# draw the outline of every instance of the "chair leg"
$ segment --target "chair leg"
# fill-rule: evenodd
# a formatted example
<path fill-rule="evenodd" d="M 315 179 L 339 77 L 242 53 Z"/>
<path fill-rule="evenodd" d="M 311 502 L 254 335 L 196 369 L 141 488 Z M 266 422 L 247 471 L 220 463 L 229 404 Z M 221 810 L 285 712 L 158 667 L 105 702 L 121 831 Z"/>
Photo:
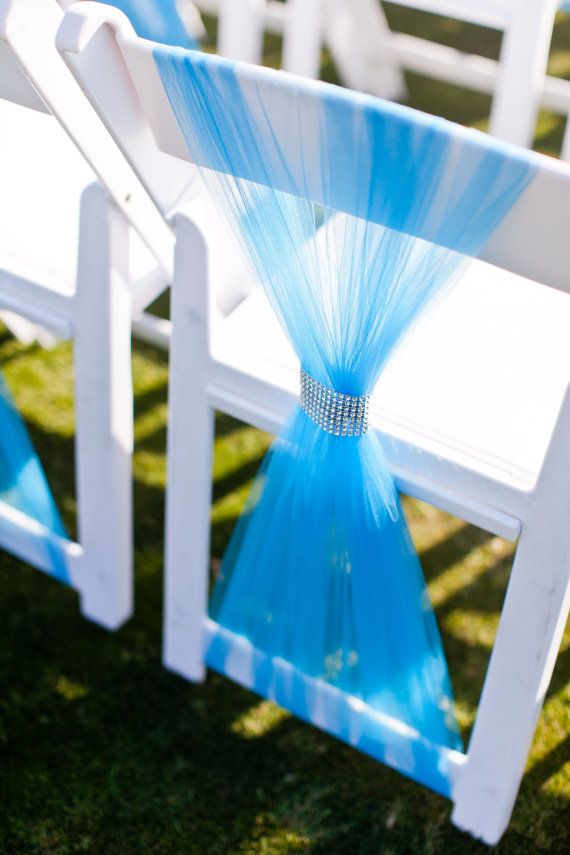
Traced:
<path fill-rule="evenodd" d="M 455 825 L 490 844 L 496 843 L 508 825 L 539 715 L 554 667 L 570 605 L 570 547 L 567 533 L 570 514 L 570 490 L 567 476 L 570 471 L 570 446 L 567 440 L 570 430 L 570 391 L 567 391 L 541 475 L 533 497 L 533 511 L 523 528 L 503 608 L 499 627 L 468 751 L 468 759 L 457 780 L 453 794 L 454 808 L 452 819 Z"/>
<path fill-rule="evenodd" d="M 283 48 L 283 56 L 282 65 L 283 69 L 306 77 L 318 79 L 321 65 L 321 49 L 323 37 L 324 11 L 323 0 L 287 0 L 287 12 L 284 25 Z"/>
<path fill-rule="evenodd" d="M 325 21 L 325 39 L 334 58 L 336 66 L 345 84 L 352 88 L 370 93 L 389 100 L 400 100 L 406 96 L 407 91 L 404 73 L 398 61 L 390 54 L 390 47 L 393 35 L 390 29 L 381 5 L 375 0 L 334 0 L 326 10 Z"/>
<path fill-rule="evenodd" d="M 77 585 L 80 592 L 82 614 L 109 629 L 116 629 L 131 615 L 133 606 L 132 561 L 132 492 L 133 400 L 131 366 L 131 301 L 128 283 L 128 227 L 124 218 L 111 202 L 100 185 L 94 184 L 86 189 L 82 198 L 74 345 L 76 412 L 76 458 L 79 540 L 83 551 L 79 566 Z"/>
<path fill-rule="evenodd" d="M 558 4 L 557 0 L 531 0 L 516 15 L 512 25 L 503 35 L 498 74 L 489 121 L 489 130 L 492 135 L 524 147 L 532 147 L 535 134 L 535 127 L 543 89 L 554 22 Z"/>
<path fill-rule="evenodd" d="M 563 161 L 570 162 L 570 113 L 566 119 L 566 123 L 562 146 L 560 156 Z"/>
<path fill-rule="evenodd" d="M 218 16 L 217 52 L 222 56 L 233 59 L 257 64 L 261 63 L 263 48 L 264 14 L 267 0 L 220 0 L 220 6 Z"/>
<path fill-rule="evenodd" d="M 207 608 L 210 525 L 211 475 L 214 428 L 214 414 L 206 395 L 207 375 L 210 351 L 210 319 L 207 248 L 200 230 L 188 216 L 179 214 L 176 223 L 177 241 L 171 303 L 173 330 L 170 348 L 167 489 L 166 511 L 164 648 L 163 659 L 165 666 L 193 681 L 204 679 L 203 637 Z"/>

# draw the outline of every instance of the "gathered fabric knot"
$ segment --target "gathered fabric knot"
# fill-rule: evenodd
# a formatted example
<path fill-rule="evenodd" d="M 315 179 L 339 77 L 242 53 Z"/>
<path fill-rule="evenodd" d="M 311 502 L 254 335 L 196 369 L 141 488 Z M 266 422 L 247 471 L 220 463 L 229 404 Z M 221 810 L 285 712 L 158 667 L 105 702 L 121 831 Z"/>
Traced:
<path fill-rule="evenodd" d="M 361 436 L 368 430 L 369 408 L 370 394 L 355 396 L 337 392 L 318 381 L 301 368 L 300 379 L 301 384 L 300 399 L 300 406 L 310 419 L 325 431 L 336 436 Z"/>

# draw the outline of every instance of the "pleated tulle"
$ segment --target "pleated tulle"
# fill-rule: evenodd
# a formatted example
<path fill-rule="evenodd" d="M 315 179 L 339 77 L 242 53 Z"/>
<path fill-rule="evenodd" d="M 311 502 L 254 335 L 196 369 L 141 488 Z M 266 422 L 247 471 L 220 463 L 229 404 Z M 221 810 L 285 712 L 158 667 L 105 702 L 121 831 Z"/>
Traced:
<path fill-rule="evenodd" d="M 532 157 L 446 122 L 371 98 L 210 57 L 155 48 L 155 61 L 192 158 L 200 166 L 205 185 L 230 223 L 237 239 L 308 375 L 339 392 L 356 396 L 370 392 L 391 355 L 428 305 L 453 284 L 533 178 Z M 340 438 L 326 433 L 298 409 L 277 437 L 262 466 L 225 558 L 212 595 L 206 658 L 211 665 L 346 740 L 446 793 L 450 776 L 428 746 L 460 747 L 445 656 L 419 562 L 376 434 Z"/>
<path fill-rule="evenodd" d="M 43 469 L 33 447 L 24 423 L 16 409 L 3 377 L 0 373 L 0 500 L 44 526 L 52 533 L 62 538 L 68 537 L 51 492 Z M 38 564 L 49 573 L 67 584 L 69 580 L 64 554 L 53 542 L 47 539 L 42 544 L 37 536 L 33 536 L 33 550 L 38 556 Z M 16 536 L 20 543 L 30 536 L 23 530 L 14 530 L 11 526 L 9 534 L 12 542 Z M 0 547 L 2 543 L 3 526 L 7 526 L 7 522 L 0 520 Z"/>
<path fill-rule="evenodd" d="M 441 643 L 421 570 L 379 442 L 373 432 L 359 439 L 326 435 L 301 411 L 297 409 L 277 439 L 264 462 L 228 550 L 211 601 L 210 614 L 219 624 L 249 639 L 256 649 L 294 664 L 303 674 L 321 679 L 414 728 L 436 744 L 460 747 L 451 709 L 451 689 L 441 652 Z M 223 671 L 225 652 L 213 646 L 208 650 L 207 663 Z"/>

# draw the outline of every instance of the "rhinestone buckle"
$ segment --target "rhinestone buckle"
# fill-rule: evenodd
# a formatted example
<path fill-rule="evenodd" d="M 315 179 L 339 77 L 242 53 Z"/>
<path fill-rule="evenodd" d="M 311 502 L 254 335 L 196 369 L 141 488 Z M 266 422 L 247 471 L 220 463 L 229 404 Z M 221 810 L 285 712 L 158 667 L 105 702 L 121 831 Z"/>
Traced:
<path fill-rule="evenodd" d="M 336 436 L 361 436 L 368 430 L 369 405 L 370 395 L 355 396 L 339 393 L 319 382 L 301 369 L 300 379 L 301 383 L 300 405 L 309 418 L 325 431 Z"/>

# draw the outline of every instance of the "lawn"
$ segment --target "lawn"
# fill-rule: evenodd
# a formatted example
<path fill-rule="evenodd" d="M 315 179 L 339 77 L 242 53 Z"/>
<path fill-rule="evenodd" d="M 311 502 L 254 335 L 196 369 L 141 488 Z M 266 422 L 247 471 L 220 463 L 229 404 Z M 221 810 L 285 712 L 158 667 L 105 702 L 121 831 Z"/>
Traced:
<path fill-rule="evenodd" d="M 412 853 L 478 853 L 490 850 L 450 826 L 450 803 L 214 674 L 201 686 L 192 686 L 161 668 L 163 509 L 164 498 L 167 361 L 165 354 L 136 343 L 132 360 L 136 394 L 135 505 L 136 615 L 121 631 L 111 635 L 80 618 L 76 595 L 0 551 L 0 634 L 0 853 L 86 853 L 129 855 L 136 853 L 246 853 L 348 855 Z M 404 500 L 435 605 L 456 692 L 458 717 L 466 738 L 472 725 L 511 566 L 512 546 L 418 501 Z M 570 815 L 570 690 L 570 635 L 567 631 L 537 732 L 510 828 L 497 850 L 502 853 L 567 852 Z M 73 407 L 71 346 L 63 342 L 50 352 L 22 346 L 0 329 L 0 365 L 26 419 L 69 528 L 74 531 Z M 212 521 L 212 568 L 216 568 L 270 437 L 221 415 L 217 423 Z M 410 76 L 410 104 L 484 128 L 489 99 Z M 431 34 L 446 43 L 496 55 L 500 43 L 493 33 L 440 18 L 391 8 L 393 25 Z M 570 77 L 570 18 L 559 17 L 551 57 L 552 71 Z M 563 130 L 563 120 L 543 113 L 538 126 L 537 149 L 557 153 Z M 279 63 L 279 41 L 266 40 L 267 62 Z M 323 56 L 325 77 L 335 79 L 330 57 Z"/>

